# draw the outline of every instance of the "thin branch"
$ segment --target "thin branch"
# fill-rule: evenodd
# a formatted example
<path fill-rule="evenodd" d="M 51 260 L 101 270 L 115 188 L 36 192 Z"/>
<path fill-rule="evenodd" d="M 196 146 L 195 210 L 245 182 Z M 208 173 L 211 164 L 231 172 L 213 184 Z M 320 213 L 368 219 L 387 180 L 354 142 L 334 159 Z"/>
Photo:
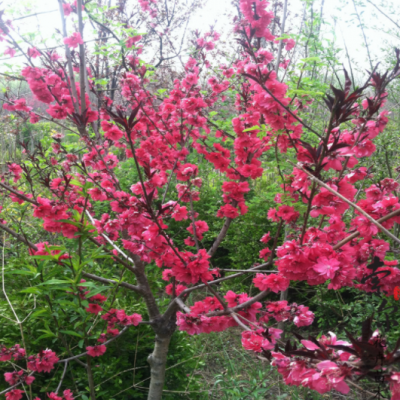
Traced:
<path fill-rule="evenodd" d="M 302 125 L 311 132 L 315 134 L 318 138 L 323 139 L 321 135 L 309 126 L 295 114 L 291 111 L 289 107 L 285 106 L 265 85 L 259 82 L 257 78 L 247 74 L 242 74 L 245 76 L 253 80 L 261 86 L 278 104 L 282 107 L 294 118 Z"/>
<path fill-rule="evenodd" d="M 173 300 L 168 306 L 167 310 L 164 312 L 163 317 L 168 318 L 174 311 L 175 313 L 176 307 L 177 299 L 183 298 L 186 295 L 193 291 L 205 288 L 207 285 L 205 284 L 202 284 L 186 289 L 180 293 L 180 295 Z M 240 272 L 226 277 L 220 278 L 213 281 L 208 282 L 208 286 L 209 285 L 216 284 L 228 280 L 244 275 L 244 272 Z M 272 265 L 271 261 L 268 262 L 255 267 L 250 268 L 249 271 L 254 270 L 259 270 L 264 267 Z"/>
<path fill-rule="evenodd" d="M 106 284 L 118 284 L 118 285 L 139 293 L 142 293 L 141 289 L 137 286 L 124 282 L 118 282 L 118 281 L 105 278 L 89 273 L 85 272 L 81 272 L 83 276 L 96 281 Z"/>
<path fill-rule="evenodd" d="M 354 0 L 352 0 L 355 11 L 358 19 L 363 36 L 365 45 L 366 45 L 367 52 L 371 68 L 372 71 L 373 69 L 373 65 L 371 57 L 367 39 L 365 34 L 363 25 L 359 14 Z"/>
<path fill-rule="evenodd" d="M 11 386 L 5 390 L 1 392 L 0 391 L 0 395 L 4 394 L 16 388 L 22 384 L 23 382 L 21 381 L 15 384 L 16 385 Z M 33 375 L 36 372 L 33 372 L 28 375 L 29 377 Z"/>
<path fill-rule="evenodd" d="M 373 1 L 367 0 L 367 2 L 374 6 L 376 9 L 388 19 L 400 29 L 400 25 L 397 23 L 392 19 L 385 13 L 372 2 Z"/>
<path fill-rule="evenodd" d="M 232 269 L 224 269 L 218 268 L 219 271 L 237 272 L 250 273 L 277 273 L 277 271 L 275 270 L 250 270 Z"/>
<path fill-rule="evenodd" d="M 227 311 L 216 311 L 205 314 L 208 316 L 219 316 L 228 314 L 232 312 L 235 312 L 240 311 L 250 306 L 258 301 L 260 301 L 265 298 L 269 292 L 271 291 L 267 290 L 261 292 L 257 295 L 247 301 L 236 306 L 232 308 Z"/>
<path fill-rule="evenodd" d="M 78 358 L 80 358 L 88 354 L 88 352 L 85 352 L 80 354 L 66 359 L 60 360 L 56 363 L 67 363 L 72 360 L 74 360 Z M 115 340 L 121 336 L 128 328 L 128 326 L 126 326 L 126 327 L 122 329 L 120 333 L 116 336 L 113 337 L 104 343 L 103 345 L 107 345 Z"/>
<path fill-rule="evenodd" d="M 185 313 L 189 313 L 191 312 L 190 308 L 186 306 L 180 298 L 176 298 L 176 302 L 179 306 Z"/>
<path fill-rule="evenodd" d="M 2 258 L 2 290 L 3 294 L 13 313 L 15 318 L 15 322 L 18 324 L 22 324 L 21 323 L 17 314 L 12 305 L 11 301 L 10 301 L 5 289 L 5 268 L 4 259 L 5 239 L 5 234 L 4 232 L 3 239 Z"/>
<path fill-rule="evenodd" d="M 74 70 L 73 72 L 71 53 L 69 48 L 67 44 L 64 45 L 67 61 L 68 72 L 70 76 L 71 84 L 72 98 L 74 109 L 76 114 L 79 114 L 79 101 L 75 84 Z M 62 26 L 63 38 L 67 38 L 67 34 L 66 23 L 64 13 L 62 0 L 58 0 Z"/>
<path fill-rule="evenodd" d="M 278 53 L 276 61 L 275 70 L 277 76 L 277 80 L 278 78 L 279 68 L 282 51 L 283 45 L 283 40 L 280 40 L 278 49 Z M 281 27 L 281 36 L 283 35 L 285 30 L 285 26 L 287 14 L 287 10 L 288 0 L 285 0 L 283 12 L 283 19 Z"/>
<path fill-rule="evenodd" d="M 39 203 L 29 198 L 22 193 L 20 193 L 16 190 L 3 183 L 0 182 L 0 187 L 2 187 L 10 192 L 14 194 L 18 197 L 38 207 Z"/>
<path fill-rule="evenodd" d="M 0 229 L 8 233 L 14 237 L 21 242 L 25 244 L 32 249 L 36 251 L 38 251 L 38 249 L 36 245 L 29 241 L 24 237 L 13 230 L 9 228 L 5 225 L 4 224 L 0 224 Z"/>
<path fill-rule="evenodd" d="M 13 23 L 15 21 L 24 19 L 36 16 L 38 15 L 51 13 L 59 11 L 56 9 L 53 10 L 47 11 L 35 13 L 33 14 L 29 14 L 29 15 L 16 18 L 13 19 Z"/>
<path fill-rule="evenodd" d="M 302 167 L 299 162 L 297 165 L 293 163 L 289 160 L 286 160 L 293 166 L 300 169 L 309 176 L 311 180 L 315 182 L 348 204 L 355 209 L 388 236 L 396 242 L 400 244 L 400 240 L 389 231 L 381 225 L 378 221 L 373 218 L 361 208 L 333 189 L 317 178 L 309 172 Z"/>
<path fill-rule="evenodd" d="M 333 247 L 334 250 L 336 250 L 357 237 L 361 235 L 360 234 L 358 231 L 350 235 L 338 243 L 334 246 Z M 382 223 L 390 219 L 399 215 L 400 215 L 400 209 L 398 209 L 387 215 L 377 220 L 377 222 Z"/>
<path fill-rule="evenodd" d="M 65 362 L 64 370 L 60 381 L 58 386 L 55 392 L 55 394 L 59 394 L 58 393 L 60 389 L 66 374 L 68 366 L 68 362 Z"/>
<path fill-rule="evenodd" d="M 103 234 L 100 235 L 119 253 L 127 260 L 133 264 L 134 265 L 135 265 L 134 261 L 119 248 L 107 235 Z M 95 222 L 90 213 L 87 209 L 86 212 L 86 213 L 92 224 L 95 225 Z"/>
<path fill-rule="evenodd" d="M 251 329 L 247 326 L 239 319 L 237 314 L 233 312 L 231 314 L 232 317 L 242 329 L 247 331 L 251 331 Z"/>
<path fill-rule="evenodd" d="M 207 253 L 212 257 L 214 255 L 223 239 L 224 239 L 226 235 L 230 225 L 233 220 L 233 219 L 227 217 L 221 230 L 213 244 Z"/>

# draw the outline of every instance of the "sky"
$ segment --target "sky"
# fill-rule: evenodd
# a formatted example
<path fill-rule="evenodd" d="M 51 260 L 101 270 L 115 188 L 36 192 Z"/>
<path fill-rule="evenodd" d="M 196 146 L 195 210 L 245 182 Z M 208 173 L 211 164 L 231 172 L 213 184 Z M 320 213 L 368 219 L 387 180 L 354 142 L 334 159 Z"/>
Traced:
<path fill-rule="evenodd" d="M 321 32 L 323 38 L 331 40 L 335 38 L 335 42 L 339 47 L 344 48 L 344 38 L 346 43 L 350 57 L 360 70 L 370 69 L 361 29 L 354 11 L 353 0 L 324 0 L 324 9 L 323 24 Z M 390 43 L 391 45 L 400 47 L 400 40 L 388 34 L 385 30 L 390 27 L 397 27 L 376 11 L 373 6 L 362 0 L 366 5 L 366 7 L 357 6 L 365 28 L 365 33 L 370 45 L 371 57 L 375 60 L 380 60 L 382 44 Z M 227 27 L 232 19 L 227 16 L 232 9 L 230 0 L 208 0 L 207 5 L 193 17 L 190 23 L 190 29 L 207 30 L 209 26 L 215 22 L 217 31 L 222 31 L 228 34 Z M 57 11 L 17 21 L 14 25 L 19 26 L 22 32 L 41 32 L 43 38 L 50 38 L 60 26 L 60 18 Z M 25 15 L 58 9 L 58 0 L 3 0 L 3 8 L 8 12 Z M 288 10 L 291 15 L 302 14 L 304 0 L 289 0 Z M 1 56 L 6 46 L 0 43 L 0 70 L 4 68 L 4 62 L 13 64 L 21 62 L 22 58 L 15 58 L 11 60 L 4 60 L 8 56 Z M 389 10 L 388 6 L 393 5 L 400 0 L 386 0 L 384 10 Z M 342 63 L 348 65 L 346 54 L 342 51 L 339 58 Z M 320 5 L 322 0 L 314 0 L 315 6 L 315 12 L 319 13 Z M 389 14 L 394 20 L 400 21 L 400 11 L 398 15 Z M 372 0 L 376 4 L 380 5 L 381 0 Z M 336 17 L 336 29 L 334 29 L 334 17 Z M 297 27 L 290 33 L 298 33 Z M 53 41 L 49 40 L 47 45 L 51 46 Z M 226 39 L 232 36 L 222 36 Z M 355 0 L 356 4 L 361 0 Z M 291 27 L 287 27 L 289 32 Z"/>

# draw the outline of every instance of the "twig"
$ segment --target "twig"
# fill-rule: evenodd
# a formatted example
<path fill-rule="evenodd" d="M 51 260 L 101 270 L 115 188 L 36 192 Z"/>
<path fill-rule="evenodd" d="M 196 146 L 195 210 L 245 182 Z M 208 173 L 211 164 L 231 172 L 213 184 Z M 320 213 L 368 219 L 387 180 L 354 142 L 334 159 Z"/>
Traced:
<path fill-rule="evenodd" d="M 234 319 L 241 328 L 247 331 L 251 331 L 252 330 L 248 327 L 241 321 L 240 320 L 237 315 L 237 314 L 233 312 L 234 313 L 231 313 L 232 318 Z"/>
<path fill-rule="evenodd" d="M 386 14 L 371 1 L 369 0 L 367 0 L 367 2 L 374 6 L 377 10 L 387 18 L 400 29 L 400 25 L 397 23 Z"/>
<path fill-rule="evenodd" d="M 85 352 L 78 355 L 71 357 L 67 358 L 67 359 L 60 360 L 56 363 L 67 363 L 72 360 L 83 357 L 84 356 L 88 354 L 88 352 Z M 104 343 L 103 345 L 106 345 L 110 343 L 120 337 L 128 328 L 128 326 L 122 329 L 122 330 L 118 335 L 113 337 Z"/>
<path fill-rule="evenodd" d="M 191 312 L 190 308 L 186 306 L 180 298 L 176 298 L 176 302 L 182 310 L 186 312 L 186 313 L 190 313 Z"/>
<path fill-rule="evenodd" d="M 367 52 L 371 68 L 371 70 L 373 70 L 373 66 L 371 57 L 368 44 L 361 19 L 359 14 L 354 0 L 352 0 L 353 4 L 357 17 L 359 21 L 360 26 L 363 36 L 365 45 L 366 45 Z"/>
<path fill-rule="evenodd" d="M 0 391 L 0 395 L 4 394 L 14 389 L 23 383 L 22 381 L 21 381 L 16 384 L 12 386 L 11 386 L 5 390 L 1 392 Z M 33 372 L 28 375 L 29 377 L 33 375 L 36 372 Z"/>
<path fill-rule="evenodd" d="M 267 273 L 276 273 L 279 271 L 273 270 L 248 270 L 228 269 L 224 269 L 218 268 L 219 271 L 237 272 L 250 273 L 260 273 L 258 272 Z"/>
<path fill-rule="evenodd" d="M 346 384 L 347 383 L 361 391 L 370 395 L 374 396 L 375 399 L 376 397 L 376 393 L 373 393 L 368 391 L 364 389 L 360 386 L 349 380 L 346 380 Z"/>
<path fill-rule="evenodd" d="M 57 11 L 59 10 L 55 9 L 53 10 L 47 11 L 35 13 L 33 14 L 29 14 L 29 15 L 16 18 L 13 19 L 13 22 L 19 20 L 25 19 L 28 18 L 42 14 L 52 13 Z"/>
<path fill-rule="evenodd" d="M 388 236 L 396 242 L 400 244 L 400 240 L 389 231 L 381 225 L 378 221 L 374 219 L 367 213 L 358 206 L 321 181 L 309 172 L 302 167 L 299 162 L 297 165 L 293 163 L 289 160 L 286 161 L 295 167 L 300 169 L 308 175 L 312 181 L 316 182 L 318 185 L 322 186 L 330 192 L 357 210 L 361 214 Z"/>
<path fill-rule="evenodd" d="M 283 45 L 283 40 L 280 40 L 278 49 L 278 53 L 276 61 L 275 70 L 277 78 L 278 79 L 279 68 L 282 51 Z M 283 18 L 281 28 L 281 37 L 284 33 L 286 20 L 287 14 L 287 10 L 288 0 L 285 0 L 283 12 Z"/>
<path fill-rule="evenodd" d="M 307 129 L 313 133 L 319 138 L 322 140 L 323 139 L 321 135 L 309 126 L 306 123 L 290 110 L 290 108 L 284 105 L 268 88 L 255 77 L 247 74 L 242 74 L 245 76 L 253 80 L 257 83 L 282 107 L 294 118 L 302 125 Z"/>
<path fill-rule="evenodd" d="M 334 246 L 333 247 L 334 250 L 336 250 L 352 240 L 361 235 L 360 234 L 359 232 L 355 232 L 344 239 L 338 243 Z M 390 219 L 399 215 L 400 215 L 400 209 L 398 209 L 387 215 L 377 220 L 380 223 L 384 222 Z"/>
<path fill-rule="evenodd" d="M 58 386 L 55 392 L 55 394 L 59 394 L 58 393 L 60 389 L 66 374 L 68 365 L 68 362 L 65 362 L 64 370 L 60 381 Z"/>
<path fill-rule="evenodd" d="M 100 235 L 119 253 L 126 259 L 134 265 L 135 265 L 134 261 L 119 248 L 107 235 L 103 234 Z M 95 225 L 95 222 L 90 213 L 87 209 L 86 212 L 86 213 L 92 224 L 93 225 Z"/>
<path fill-rule="evenodd" d="M 86 272 L 82 272 L 82 276 L 86 277 L 93 280 L 106 284 L 116 284 L 136 292 L 141 293 L 141 291 L 139 287 L 125 282 L 119 282 L 114 280 L 108 279 L 91 274 Z"/>

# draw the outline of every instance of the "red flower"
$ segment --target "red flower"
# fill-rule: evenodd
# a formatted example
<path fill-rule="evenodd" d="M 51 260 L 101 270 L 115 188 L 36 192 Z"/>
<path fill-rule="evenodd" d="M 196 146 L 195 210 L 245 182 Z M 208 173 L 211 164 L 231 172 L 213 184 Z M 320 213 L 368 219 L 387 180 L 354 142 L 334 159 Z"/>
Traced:
<path fill-rule="evenodd" d="M 97 294 L 93 296 L 90 299 L 90 301 L 96 301 L 102 303 L 106 302 L 107 298 L 106 296 L 99 294 Z"/>
<path fill-rule="evenodd" d="M 317 272 L 318 272 L 327 279 L 331 279 L 335 276 L 337 269 L 338 271 L 340 267 L 340 263 L 337 259 L 333 258 L 321 257 L 318 259 L 318 263 L 313 266 L 313 269 Z"/>
<path fill-rule="evenodd" d="M 33 48 L 29 48 L 27 53 L 29 57 L 34 58 L 35 58 L 41 55 L 41 54 L 34 46 Z"/>
<path fill-rule="evenodd" d="M 5 394 L 6 400 L 20 400 L 22 397 L 23 391 L 18 389 L 15 389 L 10 391 Z"/>
<path fill-rule="evenodd" d="M 132 48 L 134 44 L 141 40 L 142 36 L 138 35 L 138 36 L 131 37 L 127 39 L 126 43 L 126 47 L 128 48 Z"/>
<path fill-rule="evenodd" d="M 88 308 L 86 308 L 86 311 L 89 313 L 95 314 L 96 315 L 100 313 L 103 309 L 100 305 L 96 304 L 94 304 L 90 303 Z"/>
<path fill-rule="evenodd" d="M 217 213 L 217 217 L 222 218 L 226 217 L 232 219 L 234 219 L 238 217 L 239 215 L 237 208 L 236 208 L 229 204 L 225 204 L 227 205 L 221 207 L 218 211 Z"/>
<path fill-rule="evenodd" d="M 7 47 L 8 48 L 4 51 L 4 55 L 10 55 L 11 58 L 13 58 L 16 52 L 13 48 Z"/>
<path fill-rule="evenodd" d="M 258 273 L 253 280 L 254 285 L 258 288 L 263 291 L 270 290 L 276 293 L 286 290 L 288 288 L 290 281 L 281 275 L 277 274 L 273 274 L 267 275 Z"/>
<path fill-rule="evenodd" d="M 48 392 L 47 395 L 49 398 L 49 399 L 54 400 L 63 400 L 62 397 L 58 396 L 56 393 L 52 392 L 49 394 Z"/>
<path fill-rule="evenodd" d="M 87 353 L 92 357 L 98 357 L 102 355 L 106 352 L 106 346 L 104 345 L 98 345 L 94 346 L 90 346 L 86 347 Z"/>
<path fill-rule="evenodd" d="M 73 10 L 70 4 L 67 3 L 62 5 L 63 7 L 64 14 L 65 16 L 69 16 Z"/>
<path fill-rule="evenodd" d="M 44 350 L 39 353 L 35 356 L 30 356 L 28 359 L 28 368 L 33 371 L 40 372 L 50 372 L 54 368 L 54 364 L 58 362 L 59 358 L 56 355 L 56 353 L 50 350 Z"/>
<path fill-rule="evenodd" d="M 394 290 L 394 298 L 397 302 L 400 298 L 400 287 L 398 286 L 396 286 Z"/>
<path fill-rule="evenodd" d="M 63 393 L 64 397 L 65 400 L 74 400 L 74 398 L 70 389 L 65 389 Z"/>
<path fill-rule="evenodd" d="M 75 48 L 77 48 L 81 43 L 81 45 L 84 44 L 84 43 L 81 36 L 79 32 L 76 32 L 72 34 L 73 35 L 67 38 L 64 38 L 63 42 L 70 47 Z"/>

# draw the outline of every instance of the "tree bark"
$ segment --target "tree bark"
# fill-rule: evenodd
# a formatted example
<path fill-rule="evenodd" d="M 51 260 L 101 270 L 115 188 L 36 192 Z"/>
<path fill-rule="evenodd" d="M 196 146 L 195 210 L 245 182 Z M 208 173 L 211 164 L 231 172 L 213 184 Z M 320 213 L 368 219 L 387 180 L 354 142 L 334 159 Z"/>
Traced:
<path fill-rule="evenodd" d="M 167 357 L 170 342 L 172 335 L 166 336 L 156 335 L 155 342 L 155 346 L 152 354 L 148 358 L 148 363 L 150 364 L 151 372 L 151 378 L 148 396 L 148 400 L 161 400 L 164 386 Z"/>

